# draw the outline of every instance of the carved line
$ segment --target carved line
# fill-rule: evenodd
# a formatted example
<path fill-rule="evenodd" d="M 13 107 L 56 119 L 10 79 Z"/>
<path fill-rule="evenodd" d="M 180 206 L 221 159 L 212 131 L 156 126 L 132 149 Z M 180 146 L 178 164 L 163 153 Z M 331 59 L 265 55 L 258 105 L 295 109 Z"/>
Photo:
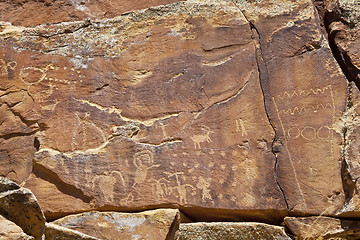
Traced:
<path fill-rule="evenodd" d="M 298 180 L 297 174 L 295 169 L 294 164 L 292 159 L 291 154 L 288 148 L 288 142 L 284 126 L 282 121 L 280 115 L 279 109 L 275 100 L 275 97 L 272 97 L 272 99 L 275 105 L 277 113 L 281 126 L 281 127 L 283 131 L 285 143 L 285 146 L 288 153 L 289 159 L 290 164 L 294 174 L 297 187 L 298 187 L 299 191 L 304 203 L 303 203 L 307 209 L 306 201 L 303 193 L 301 189 L 300 184 Z"/>
<path fill-rule="evenodd" d="M 305 126 L 301 131 L 299 127 L 290 127 L 292 128 L 288 129 L 287 134 L 290 139 L 296 139 L 300 137 L 300 136 L 305 139 L 308 140 L 312 140 L 316 138 L 316 137 L 323 140 L 328 140 L 331 136 L 331 128 L 327 126 L 323 126 L 318 129 L 315 128 L 310 126 Z M 313 130 L 312 138 L 307 137 L 304 133 L 304 131 L 308 130 L 309 128 L 312 132 Z M 323 131 L 324 128 L 327 128 L 328 132 L 328 133 L 327 137 L 320 136 L 323 135 L 319 132 Z"/>
<path fill-rule="evenodd" d="M 302 114 L 300 113 L 305 112 L 312 111 L 316 113 L 318 111 L 319 107 L 322 107 L 322 109 L 330 108 L 334 108 L 334 106 L 330 103 L 325 104 L 325 107 L 324 105 L 320 103 L 315 106 L 301 107 L 302 108 L 296 107 L 292 109 L 282 110 L 283 115 L 284 114 L 288 114 L 293 115 L 296 113 Z"/>
<path fill-rule="evenodd" d="M 302 90 L 295 90 L 291 93 L 290 93 L 287 91 L 286 91 L 281 95 L 283 96 L 279 95 L 277 96 L 278 98 L 283 99 L 286 97 L 291 98 L 295 96 L 299 97 L 300 96 L 307 96 L 311 94 L 317 95 L 320 94 L 324 94 L 327 89 L 329 89 L 330 90 L 330 94 L 332 94 L 331 91 L 332 91 L 331 86 L 332 85 L 328 85 L 328 86 L 321 88 L 314 89 L 312 88 L 309 90 L 308 91 L 306 90 L 300 89 Z"/>

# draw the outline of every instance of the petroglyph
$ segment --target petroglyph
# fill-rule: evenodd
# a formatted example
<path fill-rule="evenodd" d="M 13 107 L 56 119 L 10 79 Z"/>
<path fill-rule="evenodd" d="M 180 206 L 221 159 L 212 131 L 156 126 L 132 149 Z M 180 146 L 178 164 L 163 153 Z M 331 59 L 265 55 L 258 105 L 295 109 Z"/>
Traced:
<path fill-rule="evenodd" d="M 210 133 L 214 133 L 214 132 L 210 130 L 210 128 L 204 125 L 201 128 L 201 130 L 204 132 L 201 134 L 197 134 L 190 137 L 194 143 L 194 147 L 195 149 L 199 148 L 199 149 L 201 148 L 200 143 L 203 143 L 208 142 L 208 143 L 212 142 L 212 139 L 210 137 Z"/>
<path fill-rule="evenodd" d="M 17 66 L 17 62 L 15 61 L 6 62 L 2 59 L 0 59 L 0 74 L 6 75 L 8 74 L 10 70 L 15 70 Z"/>
<path fill-rule="evenodd" d="M 280 99 L 289 98 L 298 97 L 302 96 L 303 97 L 311 95 L 327 94 L 326 90 L 327 92 L 327 89 L 329 93 L 332 92 L 332 88 L 331 85 L 328 85 L 328 86 L 320 88 L 312 88 L 308 90 L 300 89 L 301 90 L 287 91 L 286 91 L 276 97 Z"/>
<path fill-rule="evenodd" d="M 62 78 L 64 79 L 59 79 L 51 72 L 56 72 L 68 69 L 65 67 L 61 68 L 51 63 L 44 66 L 46 67 L 41 67 L 29 66 L 21 68 L 19 75 L 19 76 L 24 83 L 28 85 L 31 85 L 39 83 L 45 80 L 55 83 L 60 84 L 64 84 L 69 85 L 77 83 L 77 81 L 71 81 L 68 79 Z M 80 72 L 82 71 L 77 71 L 77 77 L 80 79 L 79 82 L 82 82 L 82 79 L 85 75 Z M 67 73 L 69 76 L 74 74 L 70 72 L 71 73 Z M 11 65 L 16 67 L 17 63 L 16 65 L 13 64 Z"/>
<path fill-rule="evenodd" d="M 90 120 L 88 119 L 90 115 L 89 113 L 85 113 L 83 117 L 79 115 L 82 115 L 78 112 L 75 112 L 75 117 L 77 118 L 77 122 L 74 128 L 73 133 L 71 144 L 72 148 L 72 152 L 73 151 L 79 148 L 85 148 L 90 144 L 95 143 L 91 140 L 89 144 L 88 133 L 92 128 L 92 131 L 96 133 L 97 137 L 101 137 L 101 143 L 106 142 L 106 137 L 104 132 Z M 80 137 L 81 141 L 77 141 L 78 137 Z"/>
<path fill-rule="evenodd" d="M 317 104 L 313 106 L 311 106 L 301 107 L 297 106 L 291 109 L 281 110 L 283 114 L 288 114 L 292 115 L 296 114 L 300 114 L 304 112 L 312 112 L 317 113 L 319 109 L 334 108 L 334 106 L 330 103 L 324 104 L 326 105 L 319 103 L 321 104 Z"/>
<path fill-rule="evenodd" d="M 165 197 L 171 194 L 171 190 L 168 186 L 169 183 L 171 182 L 164 178 L 160 178 L 160 179 L 151 179 L 151 181 L 155 182 L 151 185 L 153 185 L 153 193 L 155 196 L 157 200 L 163 200 L 167 198 Z"/>
<path fill-rule="evenodd" d="M 310 126 L 306 126 L 304 127 L 292 127 L 287 131 L 287 135 L 289 139 L 296 139 L 300 137 L 307 140 L 312 140 L 316 138 L 323 139 L 321 140 L 326 140 L 330 139 L 332 130 L 331 128 L 327 126 L 323 126 L 319 128 L 315 128 Z"/>
<path fill-rule="evenodd" d="M 291 91 L 286 91 L 279 95 L 272 97 L 272 101 L 275 107 L 280 126 L 279 130 L 283 133 L 283 137 L 282 141 L 285 147 L 291 169 L 292 169 L 297 190 L 303 201 L 296 204 L 301 205 L 307 208 L 304 194 L 300 186 L 294 164 L 294 158 L 298 164 L 299 161 L 298 150 L 300 146 L 296 145 L 293 141 L 300 138 L 306 140 L 305 143 L 301 143 L 304 151 L 308 148 L 313 148 L 312 145 L 305 144 L 307 143 L 322 141 L 327 141 L 329 151 L 331 151 L 333 157 L 334 146 L 333 131 L 331 127 L 334 124 L 336 108 L 331 84 L 324 87 L 314 88 L 307 90 L 303 89 Z M 319 114 L 320 113 L 323 120 L 321 123 L 312 121 L 312 115 Z M 301 158 L 305 161 L 309 161 L 311 159 L 305 159 Z"/>
<path fill-rule="evenodd" d="M 125 181 L 122 175 L 119 171 L 113 171 L 109 172 L 105 171 L 104 174 L 95 176 L 96 177 L 92 180 L 92 184 L 93 190 L 95 190 L 99 187 L 101 190 L 103 194 L 103 196 L 107 202 L 113 202 L 114 198 L 114 188 L 118 181 L 119 179 L 123 187 L 124 185 L 125 187 Z"/>
<path fill-rule="evenodd" d="M 187 187 L 191 189 L 192 189 L 192 195 L 196 195 L 196 189 L 193 185 L 189 184 L 182 184 L 180 180 L 179 176 L 184 174 L 183 172 L 179 172 L 171 173 L 165 172 L 168 176 L 170 178 L 174 176 L 176 179 L 177 186 L 169 188 L 172 190 L 176 190 L 178 194 L 180 204 L 186 204 L 187 202 Z"/>
<path fill-rule="evenodd" d="M 160 165 L 161 164 L 154 165 L 153 154 L 154 153 L 149 150 L 144 150 L 142 151 L 134 154 L 134 158 L 133 163 L 136 168 L 134 180 L 135 181 L 132 187 L 134 187 L 137 185 L 141 185 L 145 180 L 147 176 L 148 172 L 148 170 L 152 168 L 159 167 Z"/>
<path fill-rule="evenodd" d="M 243 133 L 242 134 L 242 136 L 247 136 L 247 131 L 245 127 L 244 121 L 240 118 L 241 119 L 235 120 L 236 127 L 236 131 L 239 132 Z"/>
<path fill-rule="evenodd" d="M 198 179 L 198 183 L 197 183 L 196 187 L 202 190 L 202 201 L 205 202 L 206 200 L 207 199 L 212 200 L 212 198 L 210 194 L 210 190 L 209 190 L 211 178 L 208 178 L 206 181 L 201 175 Z"/>

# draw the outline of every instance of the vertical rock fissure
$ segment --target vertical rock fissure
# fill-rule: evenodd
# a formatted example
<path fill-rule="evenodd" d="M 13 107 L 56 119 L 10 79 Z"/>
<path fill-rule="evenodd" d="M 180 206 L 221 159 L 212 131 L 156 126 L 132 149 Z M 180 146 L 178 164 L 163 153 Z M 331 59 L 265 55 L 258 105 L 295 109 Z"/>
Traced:
<path fill-rule="evenodd" d="M 257 28 L 256 27 L 246 16 L 241 9 L 235 2 L 234 0 L 231 0 L 232 2 L 239 10 L 249 24 L 252 33 L 251 37 L 253 41 L 255 47 L 256 61 L 257 66 L 259 75 L 259 80 L 261 91 L 263 96 L 264 106 L 265 111 L 269 124 L 273 130 L 274 134 L 275 134 L 272 143 L 272 147 L 271 151 L 274 156 L 275 160 L 274 169 L 274 177 L 277 185 L 281 192 L 287 209 L 289 210 L 289 205 L 287 201 L 285 192 L 281 186 L 278 180 L 278 172 L 277 174 L 278 160 L 277 154 L 274 150 L 274 147 L 273 147 L 277 138 L 277 133 L 275 128 L 271 120 L 269 115 L 265 98 L 264 87 L 263 89 L 261 78 L 265 75 L 264 79 L 265 78 L 267 78 L 267 70 L 262 60 L 263 59 L 262 54 L 260 39 L 260 35 Z"/>

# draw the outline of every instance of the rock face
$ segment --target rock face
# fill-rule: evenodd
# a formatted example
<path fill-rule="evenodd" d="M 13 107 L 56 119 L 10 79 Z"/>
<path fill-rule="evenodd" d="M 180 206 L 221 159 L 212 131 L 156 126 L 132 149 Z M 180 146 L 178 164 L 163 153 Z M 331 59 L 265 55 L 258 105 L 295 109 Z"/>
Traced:
<path fill-rule="evenodd" d="M 94 209 L 140 209 L 146 206 L 181 206 L 185 212 L 196 218 L 196 213 L 206 209 L 210 218 L 236 218 L 243 216 L 266 221 L 280 221 L 286 210 L 285 202 L 274 173 L 275 159 L 270 147 L 275 134 L 267 118 L 260 86 L 255 46 L 250 26 L 243 14 L 232 2 L 205 1 L 191 1 L 173 4 L 136 12 L 115 19 L 74 22 L 22 29 L 7 26 L 8 33 L 2 35 L 4 40 L 1 49 L 3 56 L 11 56 L 11 60 L 6 60 L 7 72 L 2 83 L 6 92 L 24 92 L 31 97 L 34 114 L 39 117 L 34 124 L 36 133 L 32 135 L 36 152 L 32 175 L 25 185 L 34 191 L 47 216 Z M 66 200 L 77 198 L 76 204 L 69 206 L 54 198 L 51 189 L 61 191 L 59 198 Z M 221 216 L 216 209 L 230 210 Z M 10 62 L 14 62 L 14 70 L 10 69 Z"/>
<path fill-rule="evenodd" d="M 27 234 L 34 237 L 36 239 L 41 239 L 44 232 L 45 226 L 45 218 L 35 197 L 32 192 L 25 188 L 21 188 L 13 182 L 6 179 L 0 176 L 0 213 L 1 215 L 22 228 L 23 231 Z M 3 224 L 8 224 L 4 228 L 8 230 L 14 228 L 8 228 L 15 224 L 9 224 L 4 222 L 3 218 L 1 218 Z M 11 236 L 10 232 L 4 236 Z"/>
<path fill-rule="evenodd" d="M 30 206 L 39 214 L 39 233 L 32 233 L 27 223 L 22 223 L 18 213 L 4 207 L 3 215 L 23 228 L 27 234 L 39 238 L 42 234 L 45 220 L 32 194 L 18 185 L 28 188 L 35 194 L 48 221 L 81 212 L 89 218 L 107 220 L 109 214 L 88 211 L 124 211 L 133 212 L 166 207 L 179 209 L 193 221 L 258 221 L 280 225 L 285 216 L 360 217 L 359 152 L 360 98 L 359 6 L 356 1 L 334 0 L 253 0 L 154 0 L 150 1 L 110 0 L 38 0 L 5 0 L 0 3 L 0 149 L 0 175 L 15 181 L 0 180 L 0 202 Z M 95 219 L 85 225 L 90 229 Z"/>
<path fill-rule="evenodd" d="M 101 239 L 152 239 L 167 240 L 174 239 L 174 236 L 179 227 L 180 218 L 180 214 L 178 210 L 166 209 L 160 209 L 156 210 L 148 211 L 133 214 L 129 213 L 105 212 L 90 212 L 76 215 L 72 215 L 56 220 L 54 223 L 61 226 L 76 230 Z"/>
<path fill-rule="evenodd" d="M 356 221 L 344 220 L 326 217 L 316 216 L 318 217 L 302 217 L 304 218 L 286 217 L 285 222 L 287 226 L 297 239 L 349 239 L 359 239 L 360 235 L 360 223 Z"/>
<path fill-rule="evenodd" d="M 1 20 L 4 21 L 10 22 L 14 25 L 28 26 L 32 26 L 49 23 L 55 23 L 63 21 L 73 21 L 87 18 L 89 19 L 114 17 L 130 10 L 147 8 L 153 6 L 161 5 L 180 1 L 178 0 L 139 0 L 135 1 L 129 0 L 77 0 L 53 1 L 51 0 L 37 1 L 8 0 L 0 1 L 0 8 L 2 11 Z M 32 14 L 36 11 L 36 15 Z"/>
<path fill-rule="evenodd" d="M 256 223 L 241 223 L 220 222 L 216 223 L 193 223 L 181 224 L 176 239 L 181 240 L 215 240 L 219 239 L 228 240 L 247 240 L 268 239 L 289 240 L 291 239 L 285 232 L 283 227 L 274 226 L 266 224 Z"/>

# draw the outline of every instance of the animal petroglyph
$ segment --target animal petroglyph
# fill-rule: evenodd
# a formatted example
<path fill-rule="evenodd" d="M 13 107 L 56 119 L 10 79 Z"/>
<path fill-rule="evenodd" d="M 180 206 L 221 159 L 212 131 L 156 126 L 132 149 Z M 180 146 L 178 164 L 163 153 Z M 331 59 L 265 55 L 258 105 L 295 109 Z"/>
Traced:
<path fill-rule="evenodd" d="M 147 176 L 148 172 L 148 170 L 152 168 L 159 167 L 160 165 L 161 164 L 154 165 L 153 154 L 154 153 L 149 150 L 144 150 L 142 151 L 134 154 L 134 158 L 133 163 L 136 168 L 134 180 L 135 181 L 132 187 L 136 187 L 136 184 L 141 185 L 145 180 Z"/>
<path fill-rule="evenodd" d="M 242 134 L 242 136 L 247 136 L 247 131 L 245 127 L 244 121 L 240 118 L 241 119 L 235 120 L 236 128 L 237 132 L 241 132 Z"/>
<path fill-rule="evenodd" d="M 199 148 L 199 149 L 201 148 L 200 143 L 208 142 L 208 143 L 212 142 L 212 139 L 210 137 L 210 133 L 214 133 L 215 132 L 211 131 L 209 127 L 203 125 L 201 128 L 201 129 L 203 133 L 201 134 L 197 134 L 190 137 L 194 143 L 194 147 L 195 149 Z"/>

